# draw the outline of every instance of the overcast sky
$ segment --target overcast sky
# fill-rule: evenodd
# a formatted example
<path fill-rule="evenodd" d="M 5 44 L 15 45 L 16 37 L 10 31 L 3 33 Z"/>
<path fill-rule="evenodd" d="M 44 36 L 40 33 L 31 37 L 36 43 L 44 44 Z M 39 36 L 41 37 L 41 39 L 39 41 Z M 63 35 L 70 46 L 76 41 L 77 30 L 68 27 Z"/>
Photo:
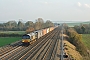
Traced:
<path fill-rule="evenodd" d="M 43 18 L 45 20 L 50 19 L 52 21 L 56 21 L 54 20 L 59 21 L 85 21 L 90 20 L 90 0 L 0 0 L 0 21 L 3 21 L 16 20 L 16 21 L 20 19 L 25 20 L 23 21 L 30 20 L 34 20 L 38 18 L 39 17 Z"/>

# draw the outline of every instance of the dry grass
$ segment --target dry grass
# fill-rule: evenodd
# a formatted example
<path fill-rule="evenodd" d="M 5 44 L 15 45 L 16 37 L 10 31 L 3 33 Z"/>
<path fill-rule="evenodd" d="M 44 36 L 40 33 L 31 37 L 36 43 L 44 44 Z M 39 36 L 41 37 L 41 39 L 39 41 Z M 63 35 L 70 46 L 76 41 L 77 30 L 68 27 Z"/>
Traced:
<path fill-rule="evenodd" d="M 78 51 L 76 51 L 76 47 L 67 41 L 65 39 L 64 42 L 67 46 L 64 46 L 68 49 L 64 51 L 68 54 L 73 58 L 77 60 L 82 60 L 82 57 Z"/>

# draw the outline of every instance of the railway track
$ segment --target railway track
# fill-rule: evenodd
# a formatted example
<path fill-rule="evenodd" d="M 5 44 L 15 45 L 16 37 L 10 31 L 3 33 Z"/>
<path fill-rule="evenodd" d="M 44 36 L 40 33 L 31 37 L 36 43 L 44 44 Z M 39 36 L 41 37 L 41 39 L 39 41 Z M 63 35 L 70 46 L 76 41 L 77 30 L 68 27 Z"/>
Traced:
<path fill-rule="evenodd" d="M 1 47 L 0 52 L 0 56 L 1 56 L 17 48 L 21 45 L 22 45 L 21 41 L 18 41 L 14 43 L 3 47 Z"/>
<path fill-rule="evenodd" d="M 49 38 L 52 33 L 50 35 L 47 36 L 47 35 L 45 37 L 40 39 L 40 41 L 38 39 L 39 43 L 37 45 L 34 46 L 31 46 L 31 45 L 28 47 L 28 49 L 27 48 L 26 49 L 19 52 L 19 55 L 17 54 L 13 56 L 13 58 L 12 57 L 10 59 L 18 59 L 24 55 L 25 55 L 23 59 L 27 58 L 28 57 L 28 55 L 30 55 L 30 53 L 32 53 L 34 50 L 37 49 L 37 46 L 42 46 L 41 43 L 45 42 L 45 39 Z M 27 53 L 30 52 L 29 54 Z M 27 54 L 25 54 L 26 52 Z M 25 52 L 25 51 L 27 51 Z M 30 51 L 29 50 L 30 50 Z"/>
<path fill-rule="evenodd" d="M 56 27 L 56 29 L 51 32 L 50 32 L 36 41 L 34 44 L 27 46 L 29 47 L 19 46 L 21 45 L 18 46 L 14 49 L 9 50 L 9 52 L 4 54 L 3 52 L 3 54 L 0 58 L 0 60 L 8 60 L 6 59 L 11 60 L 55 60 L 55 58 L 58 52 L 56 51 L 61 49 L 57 48 L 60 46 L 57 46 L 61 44 L 59 43 L 60 41 L 59 42 L 60 36 L 59 37 L 60 33 L 60 29 L 57 29 Z M 60 56 L 59 59 L 60 60 Z"/>
<path fill-rule="evenodd" d="M 55 47 L 57 43 L 59 34 L 59 33 L 58 29 L 54 37 L 52 38 L 53 40 L 52 44 L 50 46 L 45 54 L 45 56 L 44 54 L 41 60 L 54 60 L 56 54 L 55 54 L 57 50 L 55 49 L 58 47 Z"/>
<path fill-rule="evenodd" d="M 44 41 L 44 43 L 42 43 L 42 45 L 37 46 L 35 49 L 29 52 L 33 52 L 33 53 L 31 53 L 31 54 L 28 52 L 28 56 L 27 55 L 23 57 L 26 57 L 26 60 L 30 60 L 31 59 L 31 60 L 36 60 L 37 59 L 37 60 L 41 60 L 41 59 L 38 59 L 38 57 L 42 57 L 38 55 L 42 54 L 42 52 L 44 52 L 44 49 L 49 48 L 49 46 L 51 45 L 53 40 L 50 39 L 56 34 L 55 33 L 48 38 L 45 39 L 46 41 Z M 25 60 L 25 58 L 21 58 L 20 60 Z M 46 53 L 46 50 L 45 50 Z M 46 44 L 46 43 L 48 43 Z M 30 54 L 30 55 L 29 55 Z M 27 57 L 26 56 L 27 56 Z"/>
<path fill-rule="evenodd" d="M 14 54 L 18 51 L 24 48 L 25 47 L 20 46 L 22 45 L 21 42 L 19 42 L 12 45 L 10 45 L 8 46 L 12 48 L 10 48 L 6 47 L 9 49 L 5 50 L 4 49 L 4 53 L 3 51 L 0 57 L 0 60 L 6 60 L 4 59 Z"/>

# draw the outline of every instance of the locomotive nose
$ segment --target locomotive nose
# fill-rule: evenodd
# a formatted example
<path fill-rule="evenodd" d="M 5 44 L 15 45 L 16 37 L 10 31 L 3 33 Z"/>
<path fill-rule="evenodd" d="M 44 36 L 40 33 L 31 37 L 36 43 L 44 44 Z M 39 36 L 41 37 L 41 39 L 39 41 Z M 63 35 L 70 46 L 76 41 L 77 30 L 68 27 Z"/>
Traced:
<path fill-rule="evenodd" d="M 22 40 L 22 42 L 25 42 L 26 43 L 30 41 L 26 40 Z"/>

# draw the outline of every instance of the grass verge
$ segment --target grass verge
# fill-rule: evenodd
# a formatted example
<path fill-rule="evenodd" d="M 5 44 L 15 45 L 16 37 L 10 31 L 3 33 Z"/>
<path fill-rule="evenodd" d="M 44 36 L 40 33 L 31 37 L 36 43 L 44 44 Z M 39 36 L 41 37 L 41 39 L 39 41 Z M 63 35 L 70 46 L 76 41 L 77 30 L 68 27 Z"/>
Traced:
<path fill-rule="evenodd" d="M 86 47 L 90 50 L 90 34 L 82 34 L 82 40 Z"/>
<path fill-rule="evenodd" d="M 20 38 L 22 37 L 0 37 L 0 47 L 1 47 L 14 42 L 22 39 Z"/>

